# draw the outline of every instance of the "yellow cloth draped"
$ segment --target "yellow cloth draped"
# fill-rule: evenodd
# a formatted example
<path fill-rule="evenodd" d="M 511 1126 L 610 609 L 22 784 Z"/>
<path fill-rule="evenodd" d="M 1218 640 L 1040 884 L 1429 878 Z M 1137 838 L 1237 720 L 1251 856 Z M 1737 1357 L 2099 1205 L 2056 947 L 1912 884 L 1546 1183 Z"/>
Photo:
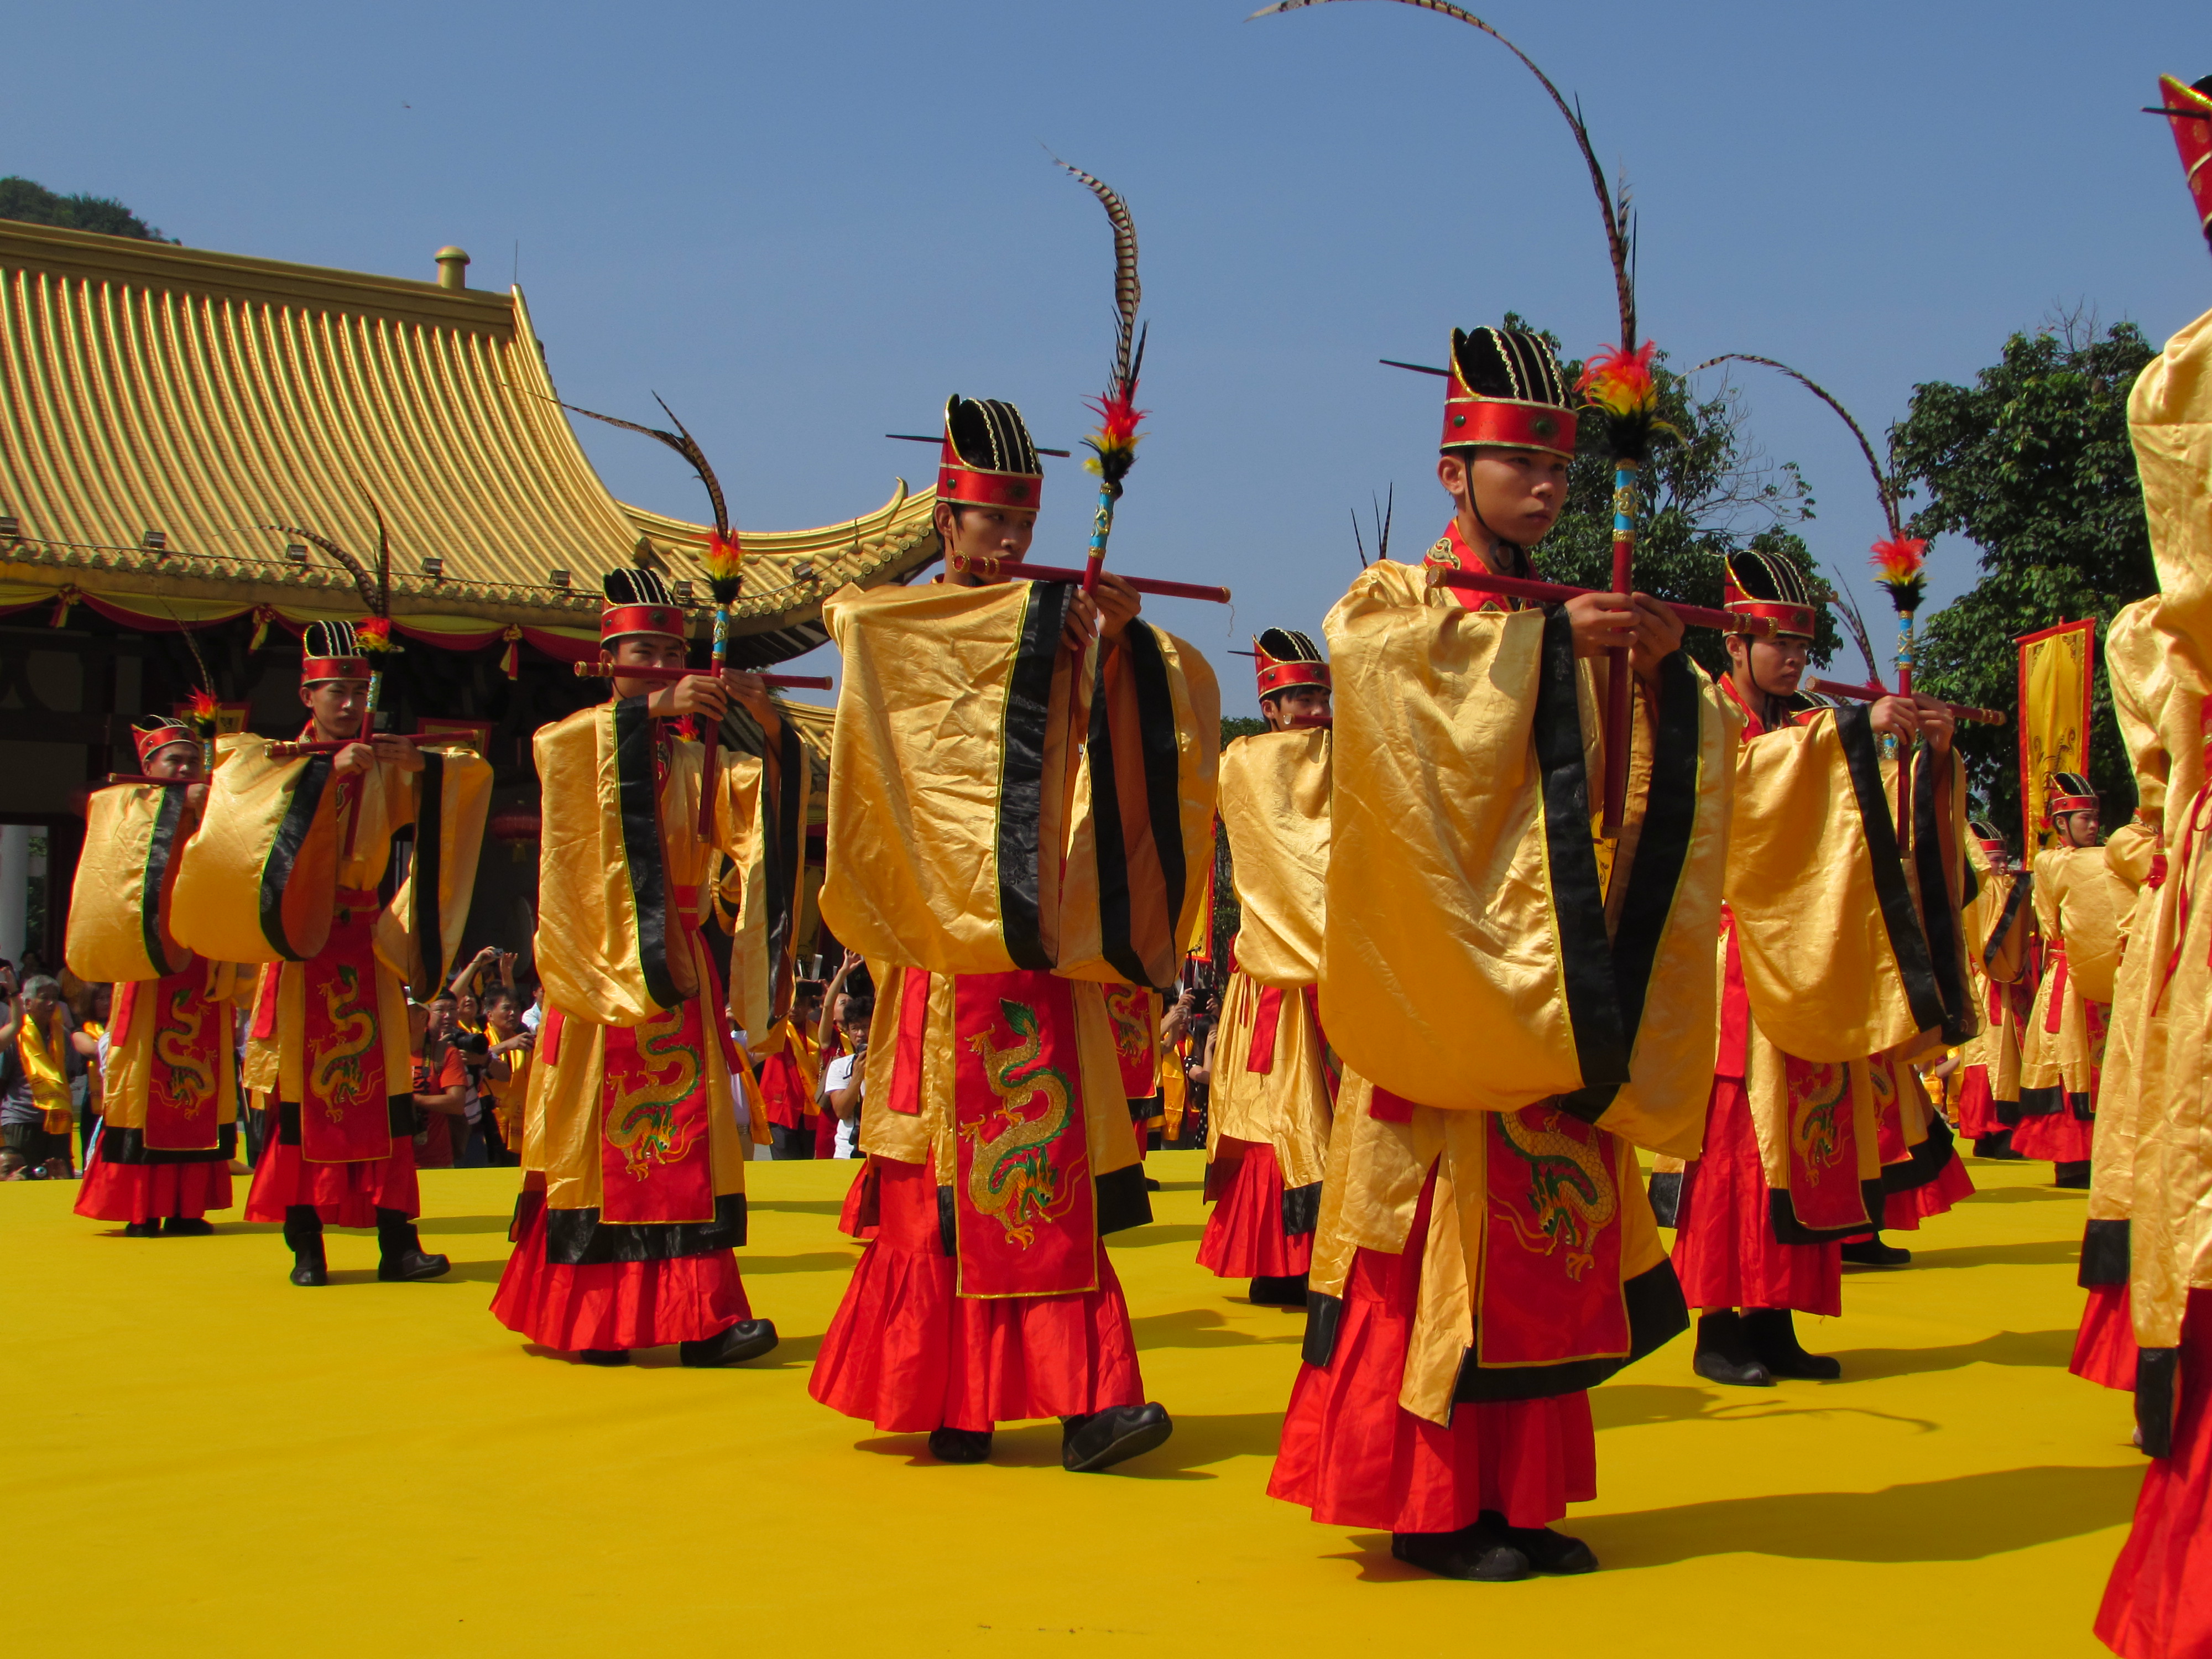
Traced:
<path fill-rule="evenodd" d="M 1977 841 L 1969 840 L 1966 851 L 1978 884 L 1976 897 L 1962 914 L 1962 932 L 1967 962 L 1967 983 L 1979 1018 L 1978 1028 L 1961 1048 L 1961 1066 L 1984 1066 L 1994 1101 L 2011 1102 L 2018 1099 L 2023 1032 L 2008 995 L 1997 998 L 1997 1018 L 1990 1018 L 1991 980 L 2006 988 L 2018 983 L 2027 969 L 2034 908 L 2025 897 L 2012 911 L 2002 937 L 1996 936 L 2020 877 L 2009 871 L 1996 869 Z"/>
<path fill-rule="evenodd" d="M 147 785 L 120 785 L 94 791 L 88 799 L 84 845 L 72 890 L 65 956 L 71 971 L 86 981 L 115 983 L 155 979 L 182 968 L 189 955 L 169 934 L 167 896 L 160 887 L 167 869 L 181 867 L 180 854 L 197 820 L 186 809 L 184 789 Z"/>
<path fill-rule="evenodd" d="M 51 1134 L 69 1134 L 75 1126 L 76 1115 L 66 1072 L 67 1034 L 59 1006 L 50 1014 L 45 1031 L 25 1011 L 17 1034 L 18 1054 L 31 1091 L 33 1104 L 44 1114 L 43 1130 Z"/>
<path fill-rule="evenodd" d="M 1735 811 L 1725 881 L 1753 1018 L 1765 1036 L 1779 1049 L 1812 1061 L 1856 1060 L 1905 1043 L 1921 1032 L 1879 901 L 1874 860 L 1835 717 L 1824 712 L 1805 723 L 1783 726 L 1742 744 L 1736 768 Z"/>
<path fill-rule="evenodd" d="M 1322 1024 L 1349 1067 L 1399 1097 L 1444 1109 L 1512 1110 L 1584 1085 L 1569 1001 L 1570 961 L 1554 913 L 1552 836 L 1589 835 L 1588 821 L 1550 825 L 1535 743 L 1547 617 L 1540 611 L 1474 611 L 1456 605 L 1416 568 L 1380 562 L 1362 574 L 1326 619 L 1336 696 L 1326 936 L 1319 983 Z M 1658 939 L 1628 1073 L 1599 1124 L 1654 1150 L 1692 1153 L 1699 1141 L 1717 1026 L 1712 967 L 1728 826 L 1734 720 L 1700 672 L 1695 679 L 1695 812 L 1673 899 Z M 1598 703 L 1590 671 L 1577 664 L 1553 720 L 1577 720 L 1587 777 L 1600 775 Z M 1615 921 L 1638 855 L 1638 805 L 1609 872 L 1608 920 Z M 1638 694 L 1632 782 L 1649 768 L 1652 701 Z"/>
<path fill-rule="evenodd" d="M 2102 1065 L 2101 1046 L 2094 1037 L 2084 1001 L 2108 1004 L 2113 1000 L 2121 921 L 2133 898 L 2106 862 L 2102 848 L 2057 847 L 2038 854 L 2033 865 L 2033 899 L 2038 923 L 2047 945 L 2063 945 L 2066 970 L 2063 977 L 2046 964 L 2027 1031 L 2021 1079 L 2024 1089 L 2063 1088 L 2069 1094 L 2093 1096 L 2096 1073 Z"/>
<path fill-rule="evenodd" d="M 547 1206 L 562 1211 L 602 1208 L 602 1135 L 607 1030 L 640 1025 L 708 989 L 713 974 L 700 927 L 713 900 L 706 884 L 718 851 L 735 858 L 758 831 L 762 765 L 755 757 L 718 751 L 711 842 L 697 836 L 703 748 L 696 740 L 665 738 L 635 699 L 586 708 L 537 732 L 533 744 L 544 801 L 538 926 L 532 949 L 550 1010 L 530 1066 L 521 1165 L 544 1175 Z M 737 1127 L 734 1080 L 714 1028 L 726 1011 L 712 1005 L 702 1009 L 711 1186 L 715 1197 L 742 1192 L 749 1146 Z M 637 833 L 653 838 L 634 861 L 628 837 Z"/>
<path fill-rule="evenodd" d="M 1302 990 L 1292 988 L 1279 991 L 1271 1069 L 1252 1072 L 1248 1065 L 1261 1016 L 1263 986 L 1240 969 L 1231 974 L 1224 990 L 1213 1052 L 1208 1123 L 1209 1159 L 1224 1137 L 1273 1146 L 1285 1187 L 1295 1189 L 1322 1180 L 1334 1111 L 1322 1041 L 1312 1026 Z"/>
<path fill-rule="evenodd" d="M 2057 845 L 2056 832 L 2045 822 L 2043 809 L 2051 777 L 2061 771 L 2084 775 L 2088 769 L 2091 732 L 2088 718 L 2094 624 L 2084 623 L 2053 629 L 2021 646 L 2019 668 L 2024 846 L 2042 850 Z"/>
<path fill-rule="evenodd" d="M 2209 874 L 2205 842 L 2212 830 L 2204 794 L 2204 695 L 2212 690 L 2212 313 L 2178 333 L 2139 378 L 2130 397 L 2130 423 L 2161 592 L 2154 618 L 2173 686 L 2157 713 L 2160 741 L 2170 764 L 2164 822 L 2166 872 L 2147 919 L 2138 919 L 2128 950 L 2146 951 L 2152 982 L 2130 1011 L 2135 1141 L 2131 1175 L 2131 1304 L 2137 1341 L 2148 1349 L 2176 1346 L 2188 1290 L 2212 1285 L 2212 1103 L 2206 1099 L 2208 1008 L 2212 1008 L 2212 907 L 2198 890 Z"/>
<path fill-rule="evenodd" d="M 1331 731 L 1319 728 L 1263 733 L 1240 738 L 1222 751 L 1218 810 L 1230 842 L 1242 922 L 1237 943 L 1238 970 L 1265 987 L 1296 987 L 1314 983 L 1319 976 L 1330 834 Z"/>
<path fill-rule="evenodd" d="M 824 618 L 843 653 L 844 672 L 831 750 L 827 866 L 819 898 L 820 914 L 841 940 L 877 965 L 917 965 L 941 974 L 1046 969 L 1069 978 L 1137 979 L 1115 969 L 1099 890 L 1102 846 L 1119 845 L 1127 870 L 1128 950 L 1152 989 L 1171 984 L 1204 894 L 1212 854 L 1218 741 L 1218 691 L 1209 667 L 1193 648 L 1140 621 L 1111 648 L 1095 645 L 1079 665 L 1060 648 L 1058 620 L 1067 591 L 1044 584 L 1012 583 L 994 587 L 843 588 L 825 604 Z M 1152 799 L 1144 769 L 1146 743 L 1172 726 L 1176 769 L 1172 799 Z M 1091 775 L 1103 732 L 1115 757 L 1112 785 Z M 1180 858 L 1181 888 L 1168 891 L 1164 861 Z M 1103 690 L 1103 720 L 1093 717 L 1094 686 Z"/>

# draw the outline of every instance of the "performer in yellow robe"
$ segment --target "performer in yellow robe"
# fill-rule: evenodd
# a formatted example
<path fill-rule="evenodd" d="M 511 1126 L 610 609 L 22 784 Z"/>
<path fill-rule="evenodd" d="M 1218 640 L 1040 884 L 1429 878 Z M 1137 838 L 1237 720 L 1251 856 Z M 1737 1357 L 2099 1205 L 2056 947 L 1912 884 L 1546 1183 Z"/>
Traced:
<path fill-rule="evenodd" d="M 1595 1569 L 1592 1552 L 1549 1525 L 1595 1492 L 1595 1447 L 1587 1390 L 1684 1329 L 1687 1316 L 1638 1174 L 1635 1147 L 1694 1153 L 1712 1048 L 1713 957 L 1729 805 L 1731 716 L 1680 647 L 1680 623 L 1647 597 L 1587 595 L 1547 613 L 1431 582 L 1455 568 L 1517 574 L 1563 507 L 1577 419 L 1550 347 L 1537 335 L 1484 328 L 1454 338 L 1438 475 L 1458 510 L 1425 569 L 1384 561 L 1365 570 L 1326 620 L 1335 704 L 1318 1019 L 1343 1063 L 1315 1238 L 1306 1339 L 1269 1490 L 1328 1525 L 1388 1529 L 1396 1558 L 1448 1577 L 1498 1579 Z M 1626 817 L 1604 862 L 1593 840 L 1591 786 L 1602 764 L 1600 681 L 1589 659 L 1612 647 L 1629 651 L 1638 680 Z"/>
<path fill-rule="evenodd" d="M 2157 709 L 2158 742 L 2169 759 L 2162 842 L 2145 878 L 2157 896 L 2132 925 L 2126 955 L 2143 953 L 2144 991 L 2116 1003 L 2115 1017 L 2128 1018 L 2130 1301 L 2136 1346 L 2136 1413 L 2141 1447 L 2152 1460 L 2095 1623 L 2096 1635 L 2125 1659 L 2165 1659 L 2212 1651 L 2212 1099 L 2208 1099 L 2206 1036 L 2212 1024 L 2212 905 L 2205 898 L 2212 866 L 2212 799 L 2204 787 L 2212 757 L 2212 312 L 2178 332 L 2137 379 L 2129 400 L 2130 425 L 2160 586 L 2154 623 L 2172 690 L 2143 704 Z M 2191 87 L 2166 77 L 2157 103 L 2188 112 L 2170 118 L 2190 173 L 2197 212 L 2212 241 L 2212 76 Z"/>
<path fill-rule="evenodd" d="M 210 960 L 264 964 L 254 995 L 242 1083 L 267 1092 L 277 1109 L 247 1197 L 246 1220 L 283 1223 L 296 1285 L 327 1285 L 323 1226 L 376 1227 L 381 1279 L 424 1280 L 448 1271 L 447 1258 L 422 1251 L 412 1219 L 421 1212 L 411 1141 L 415 1127 L 404 986 L 426 998 L 443 984 L 466 918 L 490 787 L 490 767 L 465 747 L 419 747 L 412 738 L 383 733 L 364 738 L 372 667 L 353 623 L 313 623 L 306 630 L 300 695 L 311 716 L 303 739 L 319 748 L 306 756 L 272 759 L 267 740 L 245 733 L 217 739 L 217 766 L 200 826 L 185 848 L 171 913 L 177 943 Z M 382 895 L 396 835 L 412 830 L 409 870 L 388 902 Z"/>
<path fill-rule="evenodd" d="M 1805 1352 L 1794 1329 L 1793 1313 L 1841 1314 L 1841 1242 L 1882 1224 L 1886 1206 L 1875 1064 L 1888 1073 L 1973 1030 L 1955 912 L 1963 794 L 1945 707 L 1929 699 L 1885 698 L 1869 708 L 1803 710 L 1794 701 L 1813 638 L 1815 605 L 1801 574 L 1781 559 L 1749 550 L 1730 560 L 1727 609 L 1771 623 L 1774 638 L 1728 637 L 1732 671 L 1720 687 L 1743 715 L 1722 938 L 1719 1039 L 1701 1156 L 1680 1175 L 1679 1197 L 1660 1207 L 1678 1226 L 1673 1257 L 1690 1306 L 1701 1310 L 1694 1367 L 1711 1382 L 1767 1387 L 1778 1377 L 1833 1379 L 1838 1362 Z M 1876 734 L 1928 741 L 1917 757 L 1913 869 L 1901 858 Z"/>
<path fill-rule="evenodd" d="M 1033 529 L 1042 469 L 1020 415 L 1010 404 L 953 398 L 948 405 L 935 517 L 951 569 L 939 584 L 834 594 L 823 614 L 845 657 L 832 753 L 823 921 L 867 960 L 877 987 L 860 1139 L 866 1163 L 847 1225 L 868 1243 L 824 1340 L 809 1385 L 816 1400 L 890 1432 L 928 1432 L 932 1454 L 951 1462 L 988 1457 L 997 1423 L 1059 1416 L 1066 1469 L 1098 1470 L 1159 1445 L 1172 1430 L 1164 1408 L 1146 1400 L 1127 1309 L 1102 1237 L 1151 1218 L 1103 987 L 1116 981 L 1164 991 L 1173 983 L 1203 895 L 1212 842 L 1219 697 L 1211 672 L 1194 649 L 1138 618 L 1136 592 L 1108 573 L 1093 599 L 1066 585 L 1012 581 Z"/>
<path fill-rule="evenodd" d="M 2099 798 L 2086 778 L 2075 773 L 2053 774 L 2045 813 L 2060 842 L 2033 860 L 2033 898 L 2044 951 L 2041 978 L 2023 1052 L 2021 1119 L 2012 1135 L 2012 1147 L 2026 1158 L 2053 1162 L 2056 1186 L 2088 1188 L 2094 1124 L 2118 959 L 2120 926 L 2133 896 L 2112 872 L 2101 845 Z"/>
<path fill-rule="evenodd" d="M 2155 967 L 2148 949 L 2131 947 L 2149 931 L 2164 872 L 2160 849 L 2172 758 L 2165 745 L 2166 707 L 2179 692 L 2179 683 L 2165 662 L 2154 598 L 2124 607 L 2107 625 L 2104 656 L 2118 726 L 2130 754 L 2138 801 L 2131 820 L 2107 839 L 2103 850 L 2109 876 L 2125 896 L 2104 1066 L 2098 1082 L 2091 1182 L 2078 1276 L 2087 1297 L 2069 1370 L 2114 1389 L 2132 1390 L 2136 1378 L 2136 1354 L 2127 1298 L 2137 1096 L 2134 1044 Z"/>
<path fill-rule="evenodd" d="M 103 1123 L 74 1210 L 82 1216 L 124 1224 L 125 1236 L 190 1235 L 211 1232 L 206 1212 L 229 1208 L 238 1103 L 232 998 L 242 987 L 236 965 L 199 959 L 174 942 L 168 913 L 185 845 L 198 823 L 206 793 L 200 740 L 182 720 L 159 715 L 140 722 L 133 734 L 143 775 L 162 782 L 118 784 L 94 792 L 88 801 L 85 849 L 72 892 L 67 955 L 73 974 L 114 987 L 107 1024 Z"/>
<path fill-rule="evenodd" d="M 1966 909 L 1963 921 L 1970 992 L 1982 1023 L 1963 1048 L 1955 1097 L 1959 1133 L 1968 1139 L 1976 1157 L 2016 1160 L 2010 1146 L 2011 1127 L 2017 1122 L 2022 1040 L 2035 996 L 2033 909 L 2027 872 L 2014 865 L 2001 832 L 1982 819 L 1969 825 L 1973 840 L 1969 850 L 1976 878 L 1976 896 Z"/>
<path fill-rule="evenodd" d="M 1206 1192 L 1215 1203 L 1199 1249 L 1198 1262 L 1218 1277 L 1248 1279 L 1253 1304 L 1304 1308 L 1335 1091 L 1335 1068 L 1316 1012 L 1328 848 L 1330 672 L 1319 650 L 1305 635 L 1272 628 L 1254 640 L 1261 708 L 1270 730 L 1237 739 L 1224 751 L 1219 799 L 1243 917 L 1217 1040 L 1209 1123 Z"/>
<path fill-rule="evenodd" d="M 532 1057 L 514 1250 L 491 1306 L 500 1322 L 544 1346 L 604 1365 L 625 1364 L 632 1349 L 676 1343 L 684 1365 L 721 1366 L 759 1357 L 776 1346 L 775 1325 L 753 1316 L 732 1250 L 745 1239 L 744 1169 L 751 1139 L 738 1126 L 732 1082 L 739 1069 L 726 996 L 701 931 L 712 899 L 704 889 L 718 850 L 729 855 L 764 908 L 769 908 L 766 848 L 778 785 L 760 758 L 722 750 L 702 782 L 703 745 L 676 728 L 677 720 L 721 722 L 733 694 L 762 721 L 785 789 L 806 791 L 805 760 L 792 769 L 785 733 L 756 676 L 701 674 L 665 684 L 616 673 L 611 700 L 539 730 L 533 742 L 544 819 L 535 957 L 546 1005 Z M 621 569 L 605 576 L 601 644 L 617 665 L 666 670 L 685 665 L 686 617 L 657 572 Z M 738 974 L 762 929 L 741 929 L 732 960 Z M 702 788 L 712 792 L 711 841 L 700 838 Z M 757 961 L 745 985 L 759 988 Z"/>

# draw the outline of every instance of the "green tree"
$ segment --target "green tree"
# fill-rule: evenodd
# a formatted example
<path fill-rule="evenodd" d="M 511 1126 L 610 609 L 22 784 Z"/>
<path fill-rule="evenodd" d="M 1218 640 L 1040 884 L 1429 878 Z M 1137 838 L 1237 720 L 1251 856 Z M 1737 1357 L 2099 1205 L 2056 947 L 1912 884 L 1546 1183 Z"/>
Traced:
<path fill-rule="evenodd" d="M 1915 535 L 1961 534 L 1978 547 L 1981 577 L 1968 592 L 1923 623 L 1915 683 L 1953 701 L 2017 713 L 2017 637 L 2059 623 L 2092 617 L 2102 626 L 2121 605 L 2155 592 L 2157 583 L 2125 413 L 2129 390 L 2154 352 L 2136 325 L 2122 322 L 2100 335 L 2094 319 L 2072 315 L 2008 338 L 1997 363 L 1979 372 L 1972 388 L 1936 381 L 1916 386 L 1907 415 L 1891 432 L 1898 468 L 1928 499 L 1911 521 Z M 1989 817 L 2008 829 L 2020 821 L 2016 726 L 1961 727 L 1959 745 Z M 2094 677 L 2091 775 L 2112 821 L 2131 813 L 2136 796 L 2104 675 Z"/>
<path fill-rule="evenodd" d="M 1664 367 L 1663 354 L 1655 371 L 1661 392 L 1661 416 L 1681 437 L 1658 441 L 1641 483 L 1645 507 L 1639 518 L 1635 580 L 1638 588 L 1662 599 L 1717 607 L 1723 603 L 1725 558 L 1750 547 L 1784 556 L 1808 574 L 1817 592 L 1826 590 L 1806 544 L 1792 527 L 1814 517 L 1814 499 L 1795 462 L 1773 463 L 1747 435 L 1748 413 L 1740 392 L 1724 380 L 1710 398 L 1697 398 L 1686 378 Z M 1533 556 L 1540 573 L 1550 580 L 1598 589 L 1611 586 L 1613 471 L 1600 421 L 1584 417 L 1570 471 L 1569 505 Z M 1717 633 L 1692 629 L 1685 641 L 1692 655 L 1712 673 L 1725 672 L 1727 659 Z M 1836 623 L 1824 609 L 1814 653 L 1815 663 L 1827 664 L 1840 642 Z M 1509 312 L 1504 326 L 1525 329 L 1530 325 Z M 1580 374 L 1581 362 L 1565 366 L 1570 384 Z"/>
<path fill-rule="evenodd" d="M 155 241 L 170 240 L 116 199 L 87 194 L 61 195 L 27 179 L 11 175 L 0 178 L 0 218 Z"/>

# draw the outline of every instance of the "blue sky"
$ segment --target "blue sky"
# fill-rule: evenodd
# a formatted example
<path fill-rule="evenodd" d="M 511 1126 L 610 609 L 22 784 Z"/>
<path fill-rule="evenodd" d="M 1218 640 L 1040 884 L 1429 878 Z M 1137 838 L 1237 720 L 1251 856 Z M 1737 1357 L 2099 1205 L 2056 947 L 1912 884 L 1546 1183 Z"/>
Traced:
<path fill-rule="evenodd" d="M 1232 584 L 1237 610 L 1160 603 L 1150 614 L 1213 656 L 1232 712 L 1251 708 L 1250 681 L 1224 652 L 1271 623 L 1313 629 L 1357 568 L 1346 509 L 1395 483 L 1401 555 L 1414 553 L 1445 517 L 1433 475 L 1437 384 L 1375 365 L 1381 356 L 1439 362 L 1449 329 L 1522 311 L 1581 352 L 1618 332 L 1595 208 L 1564 123 L 1504 49 L 1461 25 L 1400 5 L 1346 3 L 1246 23 L 1252 0 L 944 0 L 919 4 L 122 6 L 78 2 L 11 16 L 0 171 L 118 198 L 193 246 L 427 278 L 440 245 L 465 246 L 480 287 L 520 276 L 564 397 L 636 416 L 665 395 L 714 456 L 741 526 L 790 529 L 877 507 L 898 474 L 926 483 L 929 453 L 878 434 L 932 428 L 948 392 L 1015 399 L 1043 444 L 1073 446 L 1110 345 L 1110 236 L 1096 204 L 1048 162 L 1041 142 L 1120 187 L 1138 221 L 1152 338 L 1143 400 L 1154 414 L 1114 543 L 1121 568 Z M 1602 161 L 1626 169 L 1640 210 L 1643 327 L 1681 365 L 1729 349 L 1780 356 L 1825 382 L 1875 430 L 1902 413 L 1915 382 L 1970 377 L 2012 331 L 2078 304 L 2163 338 L 2212 302 L 2212 275 L 2163 124 L 2141 113 L 2159 74 L 2212 71 L 2212 28 L 2201 2 L 1639 4 L 1495 0 L 1486 14 L 1583 102 Z M 1742 379 L 1757 441 L 1803 467 L 1820 504 L 1807 536 L 1830 573 L 1857 582 L 1881 518 L 1842 425 L 1787 382 Z M 618 495 L 696 519 L 703 499 L 680 463 L 646 441 L 593 428 L 581 439 Z M 1084 477 L 1063 462 L 1049 475 L 1037 555 L 1073 562 L 1088 527 Z M 1972 580 L 1973 549 L 1951 538 L 1931 549 L 1937 601 Z"/>

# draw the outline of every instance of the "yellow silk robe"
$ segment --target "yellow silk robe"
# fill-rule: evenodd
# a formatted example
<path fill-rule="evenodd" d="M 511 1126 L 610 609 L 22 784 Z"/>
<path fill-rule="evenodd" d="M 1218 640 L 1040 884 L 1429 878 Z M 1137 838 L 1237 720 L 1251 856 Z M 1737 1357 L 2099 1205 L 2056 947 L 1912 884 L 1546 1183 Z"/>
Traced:
<path fill-rule="evenodd" d="M 2012 990 L 2027 971 L 2034 911 L 2019 874 L 1996 867 L 1975 841 L 1966 849 L 1978 882 L 1976 896 L 1965 910 L 1963 924 L 1970 991 L 1982 1023 L 1961 1050 L 1962 1068 L 1979 1065 L 1985 1068 L 1993 1103 L 2017 1103 L 2025 1027 L 2014 1007 Z"/>
<path fill-rule="evenodd" d="M 2130 397 L 2130 422 L 2161 590 L 2154 622 L 2173 687 L 2157 706 L 2158 741 L 2168 758 L 2164 832 L 2165 872 L 2147 917 L 2136 917 L 2128 952 L 2145 951 L 2148 992 L 2124 1009 L 2132 1028 L 2131 1304 L 2137 1340 L 2145 1351 L 2139 1370 L 2139 1422 L 2169 1407 L 2187 1291 L 2212 1286 L 2212 1111 L 2203 1085 L 2212 1061 L 2204 1047 L 2212 1000 L 2212 908 L 2201 894 L 2212 823 L 2204 794 L 2204 696 L 2212 690 L 2212 313 L 2179 332 L 2139 378 Z"/>
<path fill-rule="evenodd" d="M 1220 814 L 1230 842 L 1243 921 L 1236 947 L 1237 966 L 1224 990 L 1210 1091 L 1209 1159 L 1223 1137 L 1273 1146 L 1284 1187 L 1292 1193 L 1320 1183 L 1334 1109 L 1324 1045 L 1304 1004 L 1319 975 L 1329 844 L 1330 732 L 1324 728 L 1247 735 L 1229 745 L 1221 760 Z M 1261 1072 L 1249 1069 L 1261 1009 L 1273 1013 L 1272 1065 Z"/>

